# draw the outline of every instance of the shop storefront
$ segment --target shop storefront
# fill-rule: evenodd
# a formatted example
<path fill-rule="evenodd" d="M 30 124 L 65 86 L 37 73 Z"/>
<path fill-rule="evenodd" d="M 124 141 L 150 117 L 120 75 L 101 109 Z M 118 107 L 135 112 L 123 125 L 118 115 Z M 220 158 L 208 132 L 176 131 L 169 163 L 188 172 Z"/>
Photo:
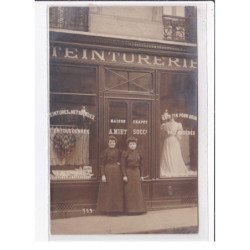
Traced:
<path fill-rule="evenodd" d="M 51 194 L 51 218 L 67 216 L 95 214 L 95 210 L 100 179 L 100 153 L 107 147 L 107 139 L 109 135 L 115 135 L 119 141 L 117 146 L 121 151 L 126 149 L 126 139 L 131 136 L 138 138 L 138 148 L 144 160 L 143 169 L 143 190 L 148 209 L 159 209 L 173 207 L 197 206 L 198 185 L 197 181 L 198 171 L 198 116 L 197 51 L 196 45 L 161 43 L 157 42 L 89 35 L 83 32 L 73 33 L 55 30 L 50 32 L 50 160 Z M 165 169 L 166 134 L 162 126 L 169 114 L 180 127 L 180 138 L 181 157 L 187 168 L 186 173 Z"/>

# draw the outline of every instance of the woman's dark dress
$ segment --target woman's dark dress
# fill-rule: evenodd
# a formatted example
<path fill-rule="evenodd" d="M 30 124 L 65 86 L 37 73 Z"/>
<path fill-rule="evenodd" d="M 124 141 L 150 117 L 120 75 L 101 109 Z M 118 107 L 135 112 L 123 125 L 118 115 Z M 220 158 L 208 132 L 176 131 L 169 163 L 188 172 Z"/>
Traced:
<path fill-rule="evenodd" d="M 146 206 L 143 197 L 141 181 L 140 179 L 142 171 L 142 158 L 137 150 L 131 150 L 129 149 L 128 151 L 124 151 L 122 154 L 121 162 L 123 174 L 123 175 L 128 177 L 128 182 L 124 184 L 126 186 L 124 187 L 125 193 L 125 211 L 131 213 L 141 213 L 146 212 Z"/>
<path fill-rule="evenodd" d="M 99 188 L 98 198 L 97 205 L 97 211 L 104 212 L 124 212 L 124 192 L 121 167 L 116 163 L 119 162 L 119 150 L 115 148 L 107 148 L 103 153 L 101 159 L 101 175 L 106 175 L 106 182 L 101 182 Z"/>

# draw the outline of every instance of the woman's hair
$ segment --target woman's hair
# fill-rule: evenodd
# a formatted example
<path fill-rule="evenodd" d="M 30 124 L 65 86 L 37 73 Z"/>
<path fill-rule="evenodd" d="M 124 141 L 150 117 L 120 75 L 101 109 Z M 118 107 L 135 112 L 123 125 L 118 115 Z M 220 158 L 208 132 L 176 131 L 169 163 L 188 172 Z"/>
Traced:
<path fill-rule="evenodd" d="M 115 141 L 116 144 L 117 142 L 117 138 L 114 136 L 112 135 L 108 137 L 108 142 L 111 141 Z"/>
<path fill-rule="evenodd" d="M 134 137 L 129 137 L 126 141 L 128 145 L 130 142 L 134 142 L 137 143 L 138 139 Z"/>

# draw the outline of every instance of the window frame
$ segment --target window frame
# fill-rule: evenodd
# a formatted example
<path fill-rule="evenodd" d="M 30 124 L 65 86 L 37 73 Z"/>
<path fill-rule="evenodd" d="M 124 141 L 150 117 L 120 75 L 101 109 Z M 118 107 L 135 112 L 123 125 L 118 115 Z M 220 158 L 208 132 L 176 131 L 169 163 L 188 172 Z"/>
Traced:
<path fill-rule="evenodd" d="M 67 95 L 72 97 L 77 96 L 77 97 L 81 96 L 82 98 L 87 97 L 92 97 L 96 98 L 96 106 L 95 104 L 96 112 L 96 132 L 96 137 L 97 147 L 96 145 L 97 154 L 99 154 L 99 121 L 98 123 L 99 117 L 99 68 L 101 68 L 97 65 L 90 65 L 74 63 L 56 62 L 50 61 L 49 76 L 49 84 L 48 88 L 49 92 L 49 111 L 50 109 L 51 101 L 51 97 L 54 96 L 67 96 Z M 53 67 L 70 67 L 77 68 L 80 70 L 84 68 L 91 68 L 95 69 L 95 75 L 96 93 L 86 93 L 68 92 L 54 91 L 50 91 L 51 78 L 51 74 L 53 74 L 53 72 L 51 71 Z M 97 166 L 92 166 L 92 171 L 93 175 L 91 179 L 86 180 L 82 179 L 73 179 L 57 180 L 60 181 L 67 181 L 71 180 L 76 181 L 85 181 L 83 182 L 97 180 L 99 175 L 99 163 L 100 165 L 99 158 L 97 160 Z M 51 125 L 50 116 L 49 118 L 49 128 L 47 129 L 50 129 Z M 50 171 L 52 166 L 50 163 Z"/>
<path fill-rule="evenodd" d="M 162 180 L 171 179 L 177 179 L 182 178 L 180 179 L 193 178 L 198 178 L 199 172 L 198 174 L 199 165 L 198 160 L 199 154 L 198 147 L 199 131 L 198 127 L 199 117 L 198 119 L 199 109 L 198 111 L 199 106 L 198 93 L 199 89 L 198 80 L 198 76 L 196 71 L 192 71 L 186 72 L 188 71 L 183 71 L 163 70 L 156 70 L 156 74 L 157 78 L 156 83 L 156 97 L 155 106 L 156 104 L 155 111 L 155 123 L 156 133 L 155 140 L 159 142 L 160 136 L 160 129 L 161 123 L 160 118 L 162 114 L 161 115 L 160 109 L 161 111 L 160 92 L 160 86 L 163 73 L 164 74 L 185 75 L 193 75 L 195 79 L 197 86 L 197 176 L 195 177 L 181 177 L 161 178 L 160 175 L 160 165 L 161 157 L 159 153 L 159 155 L 155 154 L 155 159 L 156 165 L 155 170 L 156 168 L 156 178 L 158 178 Z M 155 143 L 155 151 L 157 152 L 161 152 L 160 144 L 159 143 Z"/>

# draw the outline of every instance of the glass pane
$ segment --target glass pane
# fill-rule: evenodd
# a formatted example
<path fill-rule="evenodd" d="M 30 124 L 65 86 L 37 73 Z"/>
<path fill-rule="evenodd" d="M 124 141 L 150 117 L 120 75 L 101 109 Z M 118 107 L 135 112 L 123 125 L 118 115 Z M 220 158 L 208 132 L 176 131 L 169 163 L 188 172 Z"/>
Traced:
<path fill-rule="evenodd" d="M 149 147 L 150 143 L 149 138 L 149 129 L 150 131 L 149 124 L 149 120 L 150 122 L 149 115 L 150 112 L 149 107 L 149 103 L 145 102 L 136 102 L 132 103 L 132 135 L 138 139 L 138 143 L 137 147 L 141 154 L 142 155 L 144 164 L 143 165 L 143 176 L 145 176 L 149 175 L 149 154 L 150 156 Z"/>
<path fill-rule="evenodd" d="M 55 66 L 51 66 L 50 73 L 50 90 L 53 92 L 58 92 L 81 93 L 90 93 L 95 94 L 97 91 L 97 87 L 96 70 L 95 68 L 83 67 Z"/>
<path fill-rule="evenodd" d="M 92 179 L 98 164 L 96 156 L 96 153 L 98 149 L 97 126 L 97 101 L 96 97 L 88 97 L 68 95 L 51 95 L 50 102 L 50 154 L 51 176 L 52 179 Z"/>
<path fill-rule="evenodd" d="M 160 90 L 160 114 L 161 126 L 159 129 L 160 167 L 160 174 L 162 178 L 166 177 L 187 176 L 197 176 L 197 162 L 198 156 L 197 152 L 198 144 L 198 125 L 197 118 L 198 112 L 197 107 L 198 102 L 197 89 L 198 91 L 196 80 L 194 75 L 165 73 L 161 75 Z"/>
<path fill-rule="evenodd" d="M 129 74 L 129 78 L 130 82 L 129 89 L 131 91 L 138 91 L 149 92 L 153 90 L 153 86 L 152 75 L 151 73 L 131 72 Z"/>
<path fill-rule="evenodd" d="M 110 135 L 114 135 L 118 140 L 117 146 L 120 150 L 124 150 L 128 147 L 126 147 L 126 142 L 128 130 L 128 122 L 127 118 L 128 110 L 127 112 L 128 107 L 126 102 L 118 101 L 110 101 L 109 106 L 109 116 L 108 125 L 109 123 L 108 130 L 108 134 Z"/>
<path fill-rule="evenodd" d="M 105 89 L 109 90 L 113 89 L 118 90 L 128 90 L 128 73 L 124 71 L 112 70 L 106 70 L 105 77 Z"/>

